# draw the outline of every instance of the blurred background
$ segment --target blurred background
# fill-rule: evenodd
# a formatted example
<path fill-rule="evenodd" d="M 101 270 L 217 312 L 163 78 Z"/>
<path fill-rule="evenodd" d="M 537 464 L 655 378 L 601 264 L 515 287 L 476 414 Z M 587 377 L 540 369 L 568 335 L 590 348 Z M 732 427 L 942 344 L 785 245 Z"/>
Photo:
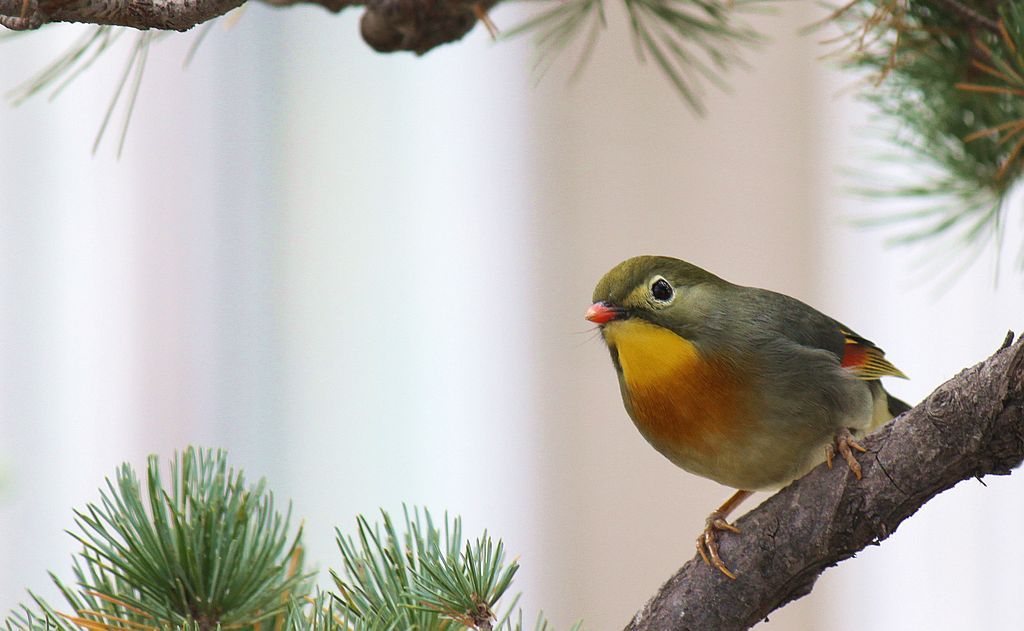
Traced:
<path fill-rule="evenodd" d="M 423 57 L 373 54 L 358 37 L 358 10 L 333 16 L 316 8 L 247 7 L 233 28 L 215 27 L 186 71 L 181 67 L 194 35 L 174 36 L 152 48 L 121 160 L 115 158 L 120 121 L 116 114 L 95 157 L 89 151 L 123 67 L 127 39 L 50 103 L 43 95 L 0 116 L 0 608 L 26 600 L 25 587 L 52 595 L 46 570 L 70 577 L 72 509 L 96 499 L 103 480 L 124 460 L 141 467 L 150 452 L 167 457 L 188 444 L 224 447 L 252 479 L 260 476 L 305 519 L 308 553 L 323 568 L 338 564 L 333 527 L 352 531 L 356 515 L 413 503 L 463 515 L 469 534 L 490 528 L 523 563 L 516 585 L 531 613 L 542 607 L 559 629 L 582 617 L 588 629 L 619 629 L 671 573 L 690 557 L 705 515 L 732 491 L 678 470 L 647 446 L 625 415 L 606 349 L 582 317 L 597 279 L 621 259 L 644 252 L 682 257 L 735 282 L 771 288 L 803 299 L 879 343 L 912 380 L 886 386 L 913 404 L 961 369 L 990 355 L 1009 328 L 1024 328 L 1021 277 L 1006 273 L 1022 233 L 1011 225 L 1001 281 L 989 254 L 951 281 L 939 280 L 915 260 L 955 256 L 951 251 L 886 249 L 884 231 L 857 229 L 850 222 L 874 208 L 849 195 L 844 169 L 889 169 L 872 158 L 867 111 L 849 99 L 851 81 L 817 58 L 829 49 L 796 31 L 821 16 L 806 3 L 786 3 L 784 12 L 756 20 L 775 41 L 749 57 L 751 68 L 730 74 L 732 94 L 710 94 L 708 118 L 696 119 L 653 65 L 637 65 L 623 16 L 612 7 L 607 31 L 581 80 L 567 86 L 571 55 L 535 86 L 528 40 L 492 44 L 482 28 Z M 811 595 L 771 616 L 770 629 L 1023 628 L 1024 552 L 1014 539 L 1024 514 L 1024 481 L 1016 475 L 963 484 L 929 503 L 883 544 L 826 573 Z M 83 29 L 58 25 L 1 43 L 0 89 L 10 89 L 52 61 Z M 502 7 L 492 17 L 506 29 L 522 19 L 524 7 Z"/>

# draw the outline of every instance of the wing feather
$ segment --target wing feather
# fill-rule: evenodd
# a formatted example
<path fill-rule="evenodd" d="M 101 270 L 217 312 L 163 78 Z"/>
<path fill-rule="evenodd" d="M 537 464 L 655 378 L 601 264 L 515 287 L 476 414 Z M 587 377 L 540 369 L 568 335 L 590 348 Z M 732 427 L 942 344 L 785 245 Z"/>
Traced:
<path fill-rule="evenodd" d="M 859 379 L 868 380 L 874 380 L 886 376 L 890 376 L 908 379 L 905 374 L 885 358 L 884 352 L 870 341 L 847 330 L 841 329 L 845 339 L 844 351 L 841 360 L 841 365 L 852 370 Z"/>

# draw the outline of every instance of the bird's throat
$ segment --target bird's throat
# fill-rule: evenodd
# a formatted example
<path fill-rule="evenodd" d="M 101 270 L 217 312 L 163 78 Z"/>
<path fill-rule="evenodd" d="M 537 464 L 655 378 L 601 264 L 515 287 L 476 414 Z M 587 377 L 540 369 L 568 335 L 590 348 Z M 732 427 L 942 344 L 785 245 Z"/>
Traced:
<path fill-rule="evenodd" d="M 668 329 L 650 323 L 642 319 L 633 318 L 608 323 L 604 328 L 603 332 L 606 343 L 617 352 L 619 366 L 630 384 L 647 385 L 673 378 L 681 372 L 690 372 L 700 361 L 699 353 L 692 343 Z"/>

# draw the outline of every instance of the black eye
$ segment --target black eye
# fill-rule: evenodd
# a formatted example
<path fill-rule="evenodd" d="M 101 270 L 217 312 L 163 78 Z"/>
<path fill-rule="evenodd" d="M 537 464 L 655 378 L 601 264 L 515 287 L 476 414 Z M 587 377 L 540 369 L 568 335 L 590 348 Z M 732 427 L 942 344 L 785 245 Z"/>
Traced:
<path fill-rule="evenodd" d="M 658 278 L 651 286 L 651 292 L 656 301 L 667 302 L 672 299 L 674 292 L 672 287 L 664 278 Z"/>

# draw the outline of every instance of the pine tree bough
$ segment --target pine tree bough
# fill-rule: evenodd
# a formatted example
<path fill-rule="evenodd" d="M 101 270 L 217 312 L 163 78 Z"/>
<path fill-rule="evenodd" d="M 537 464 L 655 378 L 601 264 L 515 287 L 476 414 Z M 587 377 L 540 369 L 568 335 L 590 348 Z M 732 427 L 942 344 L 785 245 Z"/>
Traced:
<path fill-rule="evenodd" d="M 870 450 L 859 458 L 865 476 L 858 482 L 844 466 L 830 470 L 821 465 L 735 522 L 743 534 L 721 537 L 720 550 L 738 576 L 734 582 L 696 557 L 681 568 L 633 618 L 626 631 L 657 630 L 743 629 L 754 625 L 776 609 L 809 593 L 821 572 L 870 545 L 877 545 L 932 497 L 964 480 L 989 475 L 1007 475 L 1024 460 L 1024 339 L 1012 344 L 1012 332 L 996 354 L 943 384 L 921 403 L 862 442 Z"/>
<path fill-rule="evenodd" d="M 243 4 L 244 0 L 0 0 L 0 24 L 14 30 L 24 30 L 35 29 L 52 22 L 73 22 L 125 26 L 140 29 L 151 29 L 185 31 L 200 23 L 213 19 Z"/>
<path fill-rule="evenodd" d="M 262 0 L 274 6 L 288 6 L 301 3 L 318 4 L 335 13 L 351 5 L 366 5 L 360 28 L 364 41 L 380 52 L 406 50 L 422 54 L 439 45 L 458 40 L 471 30 L 478 20 L 495 4 L 497 0 Z M 199 24 L 215 18 L 243 4 L 246 0 L 0 0 L 0 25 L 13 30 L 31 30 L 52 22 L 76 22 L 123 26 L 135 28 L 185 31 Z"/>

